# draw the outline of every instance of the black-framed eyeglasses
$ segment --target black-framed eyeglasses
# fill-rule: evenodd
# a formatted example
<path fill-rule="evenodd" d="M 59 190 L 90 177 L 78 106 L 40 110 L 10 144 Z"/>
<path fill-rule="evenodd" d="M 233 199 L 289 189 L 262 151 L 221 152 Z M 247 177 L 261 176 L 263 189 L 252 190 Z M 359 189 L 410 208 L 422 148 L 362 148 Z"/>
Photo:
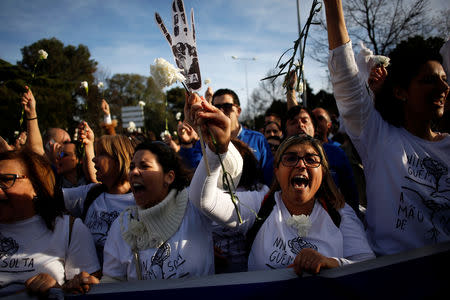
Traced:
<path fill-rule="evenodd" d="M 294 152 L 285 152 L 281 157 L 281 163 L 286 167 L 295 167 L 301 159 L 304 163 L 306 167 L 312 168 L 316 168 L 320 166 L 321 164 L 321 159 L 320 155 L 316 154 L 313 154 L 309 153 L 303 156 L 296 155 L 298 154 Z"/>
<path fill-rule="evenodd" d="M 233 106 L 235 106 L 235 104 L 231 103 L 224 103 L 220 104 L 214 104 L 215 107 L 221 110 L 226 114 L 227 114 L 227 115 L 231 113 Z"/>
<path fill-rule="evenodd" d="M 4 189 L 8 189 L 12 187 L 17 179 L 22 179 L 29 178 L 25 175 L 11 174 L 0 174 L 0 188 Z"/>

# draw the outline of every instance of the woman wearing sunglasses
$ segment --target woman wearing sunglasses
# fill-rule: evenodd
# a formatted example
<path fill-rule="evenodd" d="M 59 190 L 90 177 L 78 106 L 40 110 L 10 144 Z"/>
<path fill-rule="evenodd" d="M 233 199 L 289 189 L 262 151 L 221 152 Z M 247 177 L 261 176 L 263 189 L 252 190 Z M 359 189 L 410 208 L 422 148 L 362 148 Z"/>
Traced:
<path fill-rule="evenodd" d="M 306 136 L 294 136 L 284 141 L 277 150 L 274 163 L 275 181 L 262 203 L 261 194 L 249 191 L 236 193 L 240 201 L 239 207 L 243 222 L 239 224 L 237 214 L 229 195 L 215 185 L 220 172 L 220 163 L 216 154 L 209 149 L 214 149 L 219 153 L 227 153 L 230 137 L 230 121 L 221 111 L 199 99 L 191 106 L 191 113 L 194 117 L 196 124 L 202 126 L 204 136 L 208 138 L 208 157 L 211 175 L 207 176 L 202 161 L 197 169 L 192 182 L 189 196 L 204 213 L 214 221 L 239 230 L 247 235 L 249 253 L 248 270 L 255 270 L 281 268 L 293 266 L 297 274 L 304 272 L 317 273 L 323 268 L 331 268 L 375 257 L 367 241 L 362 224 L 351 208 L 344 201 L 333 182 L 326 157 L 319 141 Z M 216 146 L 212 143 L 209 133 L 214 135 Z M 255 210 L 261 220 L 256 219 Z"/>
<path fill-rule="evenodd" d="M 98 279 L 91 275 L 100 269 L 92 237 L 88 230 L 79 219 L 71 219 L 68 215 L 63 215 L 64 203 L 54 195 L 55 179 L 49 162 L 41 156 L 27 149 L 0 153 L 0 266 L 0 290 L 4 293 L 6 289 L 12 291 L 24 284 L 29 292 L 41 295 L 47 293 L 50 288 L 62 288 L 69 291 L 82 292 L 89 290 L 89 284 L 98 283 Z"/>

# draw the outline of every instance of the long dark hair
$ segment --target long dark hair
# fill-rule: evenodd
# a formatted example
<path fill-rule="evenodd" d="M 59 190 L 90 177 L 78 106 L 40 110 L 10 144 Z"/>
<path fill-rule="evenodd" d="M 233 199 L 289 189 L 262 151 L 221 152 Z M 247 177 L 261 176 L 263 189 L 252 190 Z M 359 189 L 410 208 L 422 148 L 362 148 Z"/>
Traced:
<path fill-rule="evenodd" d="M 56 196 L 55 189 L 55 177 L 50 164 L 46 158 L 37 154 L 25 147 L 23 149 L 4 152 L 0 153 L 0 161 L 9 160 L 16 160 L 21 162 L 27 170 L 29 179 L 36 193 L 36 197 L 33 199 L 34 209 L 37 215 L 42 217 L 48 229 L 54 231 L 55 221 L 56 217 L 63 215 L 64 209 L 64 203 L 62 198 Z"/>
<path fill-rule="evenodd" d="M 167 145 L 160 141 L 144 141 L 138 145 L 135 149 L 135 153 L 140 150 L 147 150 L 151 152 L 156 156 L 158 163 L 162 166 L 164 173 L 166 173 L 173 169 L 175 175 L 175 180 L 170 184 L 169 189 L 176 189 L 178 192 L 188 186 L 191 180 L 192 176 L 192 172 L 184 166 L 183 162 L 177 153 Z"/>
<path fill-rule="evenodd" d="M 305 134 L 303 135 L 297 135 L 289 137 L 281 143 L 274 157 L 274 168 L 278 167 L 281 161 L 281 157 L 290 146 L 300 144 L 304 144 L 312 146 L 317 152 L 321 158 L 321 165 L 323 172 L 322 182 L 316 194 L 317 198 L 324 200 L 328 204 L 335 208 L 336 210 L 342 208 L 345 204 L 344 198 L 334 183 L 330 170 L 328 160 L 322 145 L 320 141 Z M 276 178 L 275 178 L 271 187 L 267 195 L 273 195 L 277 191 L 281 190 L 281 188 Z"/>
<path fill-rule="evenodd" d="M 425 40 L 421 37 L 416 36 L 400 43 L 389 55 L 391 64 L 387 68 L 388 75 L 380 91 L 375 94 L 375 107 L 385 121 L 394 126 L 401 127 L 404 125 L 404 108 L 405 102 L 395 96 L 394 89 L 398 87 L 407 89 L 413 78 L 418 75 L 423 65 L 429 61 L 436 61 L 442 64 L 442 58 L 438 51 L 443 44 L 443 40 L 438 38 L 432 38 Z"/>

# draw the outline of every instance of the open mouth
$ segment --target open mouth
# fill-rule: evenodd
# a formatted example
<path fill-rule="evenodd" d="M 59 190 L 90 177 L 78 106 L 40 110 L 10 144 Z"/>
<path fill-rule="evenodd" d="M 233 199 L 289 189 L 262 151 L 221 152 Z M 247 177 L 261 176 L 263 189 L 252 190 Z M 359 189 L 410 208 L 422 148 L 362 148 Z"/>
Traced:
<path fill-rule="evenodd" d="M 307 187 L 309 185 L 310 181 L 305 175 L 298 175 L 291 178 L 291 185 L 296 189 L 303 189 Z"/>
<path fill-rule="evenodd" d="M 133 194 L 139 194 L 143 192 L 144 190 L 145 192 L 145 186 L 139 183 L 133 183 L 132 186 Z"/>

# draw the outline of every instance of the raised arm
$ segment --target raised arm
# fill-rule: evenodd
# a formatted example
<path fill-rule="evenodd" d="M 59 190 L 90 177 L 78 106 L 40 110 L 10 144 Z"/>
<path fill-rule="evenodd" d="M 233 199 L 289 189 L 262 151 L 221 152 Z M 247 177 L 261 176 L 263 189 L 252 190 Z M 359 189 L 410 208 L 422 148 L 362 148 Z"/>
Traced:
<path fill-rule="evenodd" d="M 329 45 L 329 49 L 332 50 L 350 41 L 347 29 L 345 23 L 343 9 L 341 0 L 324 0 L 325 7 L 326 11 L 326 16 L 328 35 Z"/>
<path fill-rule="evenodd" d="M 94 165 L 93 158 L 95 157 L 94 146 L 95 137 L 93 131 L 86 122 L 82 121 L 84 122 L 80 123 L 79 130 L 80 130 L 79 137 L 84 146 L 85 150 L 85 154 L 83 158 L 83 170 L 85 174 L 86 179 L 90 182 L 97 183 L 96 175 L 96 171 Z"/>
<path fill-rule="evenodd" d="M 293 107 L 298 105 L 298 101 L 297 100 L 295 87 L 297 83 L 297 75 L 295 71 L 291 71 L 291 72 L 288 79 L 287 86 L 287 95 L 286 93 L 287 101 L 287 110 L 288 110 Z"/>
<path fill-rule="evenodd" d="M 26 88 L 26 92 L 22 96 L 21 102 L 24 108 L 26 120 L 27 128 L 27 135 L 28 133 L 26 145 L 33 151 L 41 155 L 45 155 L 42 138 L 39 128 L 36 109 L 36 101 L 31 91 L 27 85 Z"/>

